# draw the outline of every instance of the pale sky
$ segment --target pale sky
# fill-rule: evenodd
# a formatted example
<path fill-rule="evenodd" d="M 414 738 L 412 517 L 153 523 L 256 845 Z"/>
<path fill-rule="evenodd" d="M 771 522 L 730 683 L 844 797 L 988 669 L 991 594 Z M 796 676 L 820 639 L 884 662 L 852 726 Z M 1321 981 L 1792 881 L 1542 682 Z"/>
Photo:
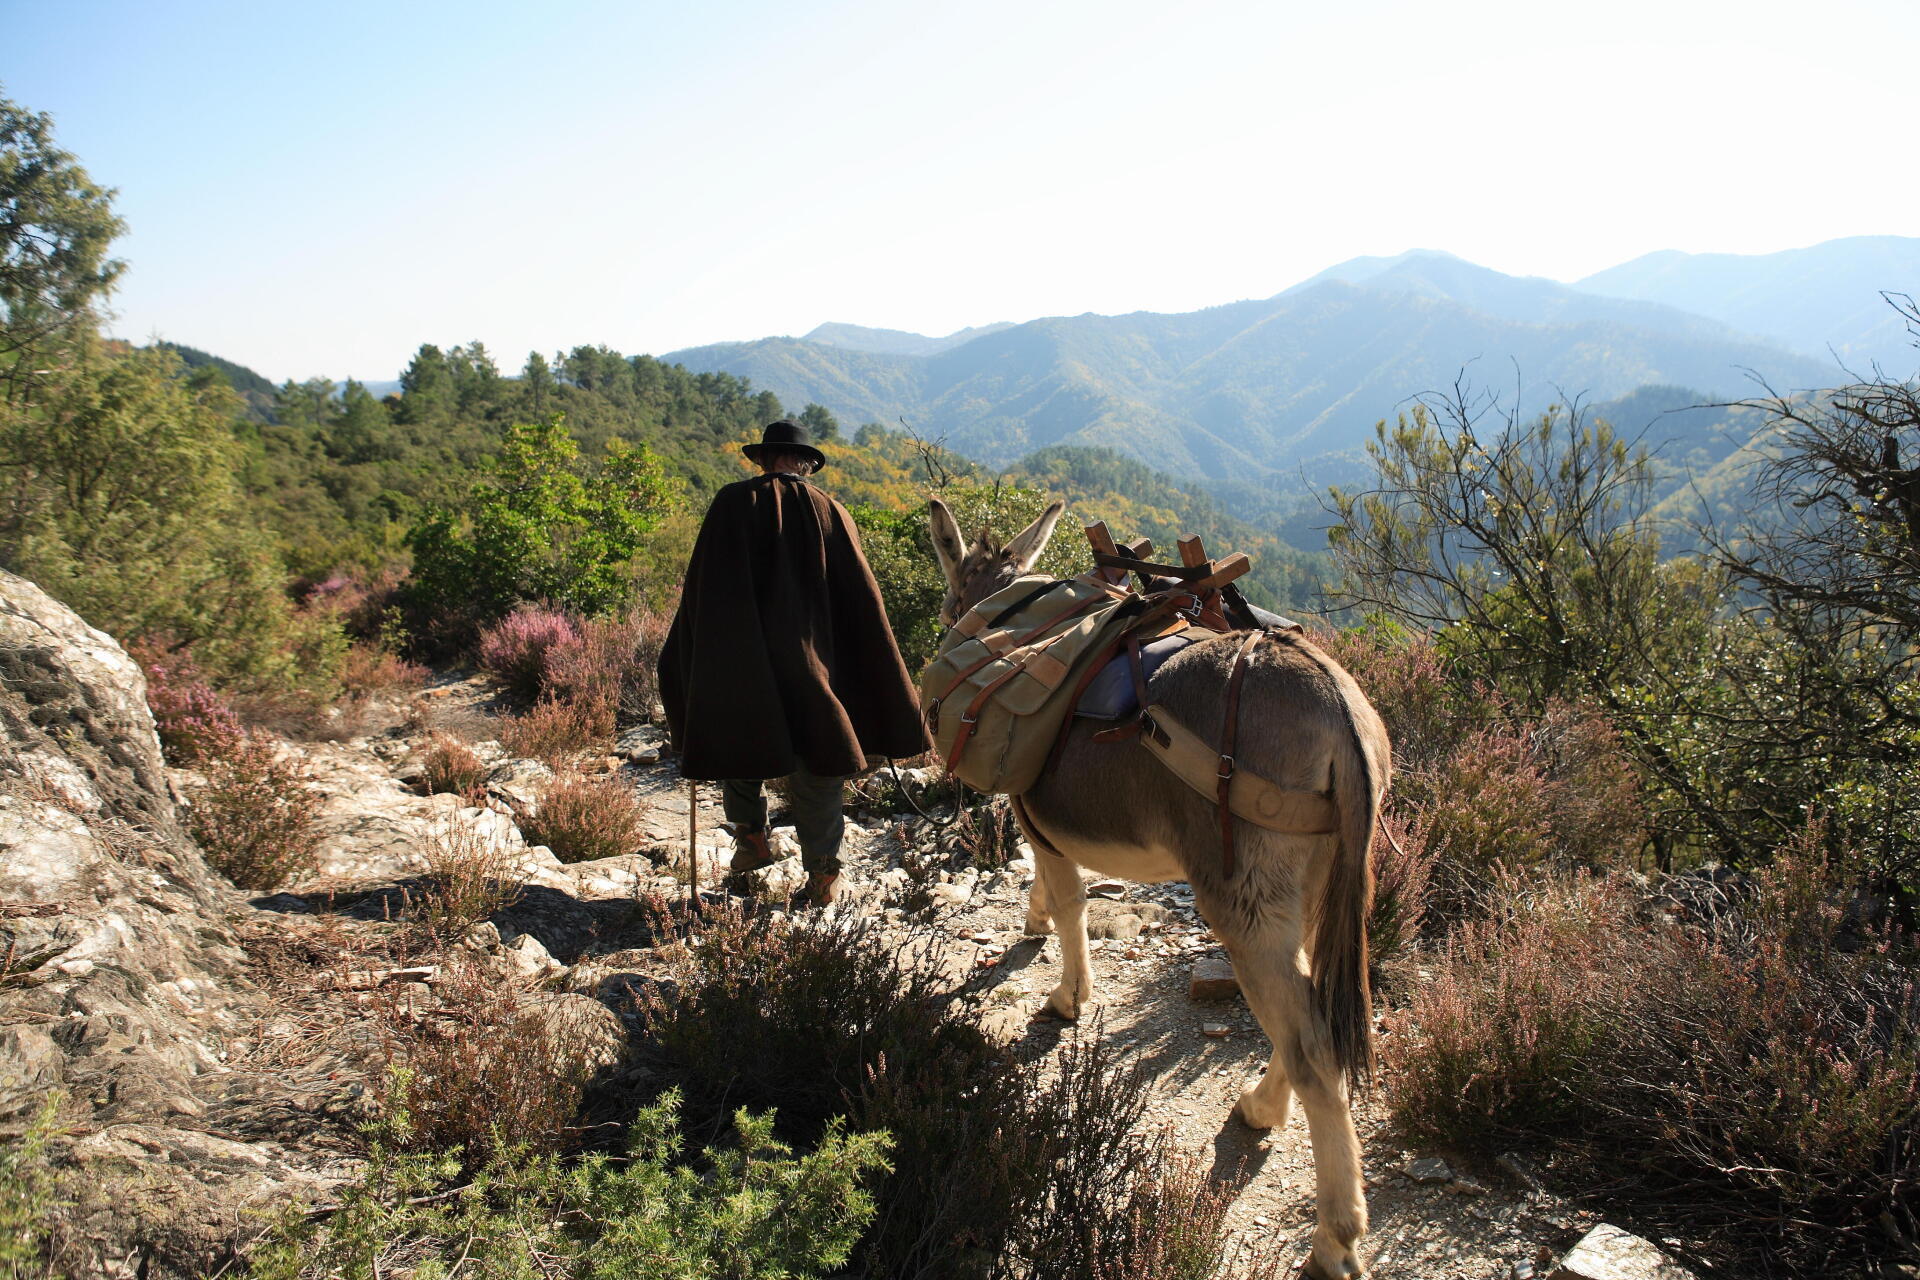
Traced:
<path fill-rule="evenodd" d="M 1655 249 L 1763 253 L 1853 234 L 1920 234 L 1920 165 L 1911 164 L 1910 70 L 1920 52 L 1917 0 L 1605 0 L 1348 0 L 1347 4 L 844 0 L 795 3 L 229 3 L 0 0 L 0 94 L 54 115 L 58 140 L 109 186 L 129 227 L 115 333 L 170 338 L 249 365 L 270 377 L 394 378 L 418 344 L 483 341 L 510 373 L 528 353 L 599 342 L 630 354 L 806 330 L 827 319 L 940 334 L 968 325 L 1084 312 L 1179 311 L 1272 294 L 1344 258 L 1436 247 L 1503 271 L 1569 280 Z"/>

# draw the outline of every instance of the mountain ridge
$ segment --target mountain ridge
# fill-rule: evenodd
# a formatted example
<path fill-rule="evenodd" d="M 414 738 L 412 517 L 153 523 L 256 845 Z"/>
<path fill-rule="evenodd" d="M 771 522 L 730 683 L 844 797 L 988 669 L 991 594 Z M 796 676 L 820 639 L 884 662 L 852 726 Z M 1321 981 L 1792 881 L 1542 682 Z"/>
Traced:
<path fill-rule="evenodd" d="M 1659 303 L 1588 294 L 1550 280 L 1507 276 L 1439 252 L 1417 251 L 1390 259 L 1353 260 L 1269 298 L 1234 302 L 1191 312 L 1047 317 L 994 330 L 929 355 L 866 353 L 787 337 L 691 348 L 664 357 L 696 370 L 741 376 L 793 403 L 819 402 L 844 420 L 900 422 L 996 466 L 1055 444 L 1109 447 L 1188 480 L 1216 481 L 1298 470 L 1356 454 L 1378 420 L 1421 393 L 1450 386 L 1463 369 L 1489 368 L 1482 383 L 1515 386 L 1526 404 L 1578 393 L 1609 400 L 1647 384 L 1678 384 L 1727 398 L 1750 392 L 1749 370 L 1787 386 L 1830 382 L 1830 368 L 1757 335 Z"/>

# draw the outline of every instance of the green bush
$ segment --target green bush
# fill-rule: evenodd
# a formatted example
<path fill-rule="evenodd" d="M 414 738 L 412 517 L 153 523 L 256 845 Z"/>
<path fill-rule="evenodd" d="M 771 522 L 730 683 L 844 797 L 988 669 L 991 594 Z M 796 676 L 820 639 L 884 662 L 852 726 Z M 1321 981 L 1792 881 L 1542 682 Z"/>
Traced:
<path fill-rule="evenodd" d="M 407 1132 L 411 1121 L 403 1091 L 395 1095 L 362 1180 L 343 1191 L 337 1210 L 321 1218 L 290 1210 L 251 1252 L 249 1271 L 258 1280 L 376 1280 L 384 1274 L 452 1275 L 565 1277 L 571 1280 L 796 1280 L 833 1273 L 843 1266 L 875 1208 L 865 1181 L 887 1167 L 888 1136 L 829 1127 L 814 1150 L 799 1156 L 774 1137 L 774 1116 L 736 1111 L 731 1143 L 706 1150 L 695 1163 L 684 1159 L 679 1094 L 670 1091 L 634 1116 L 623 1156 L 595 1152 L 570 1163 L 508 1143 L 497 1148 L 460 1188 L 448 1191 L 461 1172 L 457 1159 L 400 1152 L 389 1138 Z"/>
<path fill-rule="evenodd" d="M 47 1256 L 48 1234 L 60 1198 L 55 1176 L 46 1163 L 45 1146 L 56 1131 L 56 1116 L 64 1095 L 54 1091 L 44 1097 L 19 1140 L 0 1144 L 0 1280 L 36 1280 L 54 1273 Z"/>
<path fill-rule="evenodd" d="M 483 475 L 456 509 L 433 509 L 407 536 L 414 555 L 414 578 L 409 590 L 417 638 L 431 647 L 461 647 L 471 642 L 480 626 L 502 617 L 518 602 L 542 601 L 585 616 L 606 613 L 629 603 L 635 589 L 627 567 L 649 532 L 677 500 L 678 486 L 651 451 L 613 440 L 593 466 L 581 466 L 578 446 L 559 414 L 543 422 L 510 426 L 498 453 L 483 466 Z"/>
<path fill-rule="evenodd" d="M 35 400 L 0 406 L 0 460 L 11 480 L 0 508 L 0 565 L 28 577 L 91 623 L 123 640 L 163 636 L 174 650 L 190 646 L 200 666 L 221 686 L 268 691 L 307 687 L 329 692 L 347 643 L 334 617 L 296 612 L 285 594 L 284 574 L 271 540 L 247 506 L 238 481 L 244 459 L 234 431 L 238 402 L 229 388 L 183 374 L 178 355 L 159 348 L 114 354 L 95 341 L 79 343 L 70 362 L 49 375 Z"/>

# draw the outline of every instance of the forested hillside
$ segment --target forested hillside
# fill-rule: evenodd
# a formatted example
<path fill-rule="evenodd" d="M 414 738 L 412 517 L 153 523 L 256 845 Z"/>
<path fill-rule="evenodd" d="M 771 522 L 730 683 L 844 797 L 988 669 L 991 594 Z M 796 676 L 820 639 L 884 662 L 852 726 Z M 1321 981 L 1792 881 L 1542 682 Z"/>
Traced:
<path fill-rule="evenodd" d="M 910 354 L 898 343 L 862 349 L 783 337 L 697 348 L 668 356 L 690 368 L 730 372 L 789 399 L 817 402 L 844 418 L 936 425 L 956 450 L 1002 466 L 1037 448 L 1061 444 L 1109 447 L 1183 479 L 1307 491 L 1353 470 L 1375 423 L 1415 395 L 1450 387 L 1462 373 L 1537 406 L 1573 393 L 1600 401 L 1662 383 L 1696 388 L 1708 399 L 1735 397 L 1751 389 L 1750 370 L 1788 388 L 1832 382 L 1833 367 L 1715 321 L 1654 303 L 1601 298 L 1544 280 L 1516 279 L 1437 253 L 1345 264 L 1275 297 L 1187 313 L 1049 318 L 995 331 L 934 353 Z M 1244 515 L 1253 508 L 1228 497 Z"/>

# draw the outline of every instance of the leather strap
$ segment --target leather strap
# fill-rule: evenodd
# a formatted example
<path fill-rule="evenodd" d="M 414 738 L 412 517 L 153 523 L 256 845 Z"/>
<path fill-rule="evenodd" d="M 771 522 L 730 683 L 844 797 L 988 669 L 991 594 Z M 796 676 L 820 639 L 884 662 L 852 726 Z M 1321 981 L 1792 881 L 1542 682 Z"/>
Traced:
<path fill-rule="evenodd" d="M 1086 668 L 1073 690 L 1042 775 L 1050 773 L 1057 767 L 1075 720 L 1075 712 L 1087 688 L 1105 666 L 1120 650 L 1128 636 L 1143 633 L 1153 625 L 1181 610 L 1183 602 L 1192 604 L 1197 608 L 1197 601 L 1188 592 L 1176 590 L 1141 599 L 1154 602 L 1123 634 L 1103 648 Z"/>
<path fill-rule="evenodd" d="M 1033 821 L 1029 812 L 1020 796 L 1011 796 L 1010 801 L 1017 820 L 1035 848 L 1047 854 L 1064 860 L 1065 856 L 1047 840 Z"/>
<path fill-rule="evenodd" d="M 1263 634 L 1258 630 L 1246 634 L 1236 652 L 1227 684 L 1222 727 L 1220 736 L 1216 799 L 1222 840 L 1223 876 L 1231 880 L 1235 870 L 1234 818 L 1230 805 L 1232 781 L 1237 765 L 1234 754 L 1236 747 L 1240 693 L 1250 653 Z"/>

